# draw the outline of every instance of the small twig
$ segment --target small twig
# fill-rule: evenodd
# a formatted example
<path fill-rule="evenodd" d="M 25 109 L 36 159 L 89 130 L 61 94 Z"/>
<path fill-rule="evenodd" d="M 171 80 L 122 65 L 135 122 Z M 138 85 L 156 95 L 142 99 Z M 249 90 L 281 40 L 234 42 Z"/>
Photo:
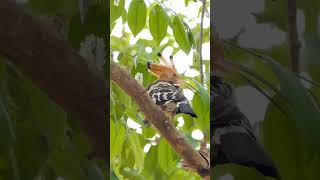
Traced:
<path fill-rule="evenodd" d="M 110 47 L 110 50 L 118 52 L 121 54 L 125 55 L 125 56 L 133 58 L 133 59 L 137 57 L 138 55 L 139 54 L 133 55 L 132 55 L 128 53 L 121 51 L 121 50 Z M 148 60 L 140 58 L 136 58 L 139 60 L 142 60 L 142 62 L 147 62 Z"/>
<path fill-rule="evenodd" d="M 203 4 L 202 12 L 201 17 L 200 31 L 199 48 L 199 57 L 200 69 L 200 73 L 201 83 L 202 85 L 204 84 L 204 80 L 203 63 L 202 51 L 203 37 L 203 23 L 204 17 L 206 6 L 206 0 L 202 0 Z"/>
<path fill-rule="evenodd" d="M 245 52 L 251 55 L 260 59 L 264 62 L 269 62 L 273 59 L 272 58 L 249 49 L 244 48 L 228 40 L 223 40 L 223 42 L 228 44 Z M 210 54 L 213 54 L 213 59 L 212 63 L 214 64 L 213 67 L 225 69 L 224 66 L 221 61 L 223 58 L 222 56 L 216 57 L 218 53 L 214 53 L 220 48 L 215 48 L 216 45 L 217 47 L 217 42 L 213 47 L 213 53 Z M 297 73 L 294 73 L 295 76 L 315 86 L 320 87 L 320 83 L 309 79 Z M 244 72 L 249 72 L 249 69 L 245 67 L 245 69 L 248 69 Z M 238 64 L 238 66 L 243 66 L 239 64 Z M 257 76 L 256 75 L 252 75 L 255 76 L 257 79 Z M 218 62 L 219 61 L 221 62 Z M 242 69 L 243 71 L 243 68 Z"/>
<path fill-rule="evenodd" d="M 299 60 L 300 52 L 299 53 L 300 48 L 300 44 L 298 39 L 297 24 L 297 4 L 296 0 L 287 0 L 288 10 L 288 38 L 290 49 L 290 56 L 292 68 L 292 71 L 298 74 L 299 74 L 300 70 L 300 64 Z"/>
<path fill-rule="evenodd" d="M 110 76 L 111 80 L 127 93 L 137 104 L 139 108 L 144 114 L 146 119 L 157 128 L 160 133 L 168 142 L 173 148 L 189 165 L 195 169 L 200 176 L 205 177 L 209 177 L 209 170 L 208 165 L 205 159 L 203 159 L 199 152 L 198 152 L 190 145 L 166 117 L 160 109 L 151 99 L 147 94 L 144 88 L 126 71 L 113 61 L 110 61 Z"/>

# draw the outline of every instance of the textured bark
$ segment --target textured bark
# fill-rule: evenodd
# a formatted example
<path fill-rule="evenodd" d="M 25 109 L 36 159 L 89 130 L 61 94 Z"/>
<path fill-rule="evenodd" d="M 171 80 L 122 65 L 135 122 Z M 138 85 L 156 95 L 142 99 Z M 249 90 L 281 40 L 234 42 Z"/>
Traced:
<path fill-rule="evenodd" d="M 174 126 L 171 123 L 160 109 L 151 99 L 148 95 L 145 90 L 135 79 L 130 76 L 128 72 L 123 69 L 117 64 L 111 60 L 111 70 L 110 74 L 111 76 L 111 80 L 113 81 L 121 88 L 135 101 L 150 123 L 154 125 L 158 129 L 160 133 L 169 143 L 182 158 L 187 162 L 190 167 L 194 169 L 203 177 L 209 177 L 209 169 L 208 164 L 204 158 L 189 144 L 187 142 Z"/>
<path fill-rule="evenodd" d="M 73 50 L 55 29 L 55 28 L 24 11 L 24 9 L 11 0 L 0 0 L 0 53 L 6 57 L 13 64 L 24 74 L 28 77 L 39 87 L 44 91 L 58 104 L 67 112 L 71 114 L 80 126 L 89 139 L 93 146 L 94 155 L 102 158 L 107 165 L 108 161 L 108 145 L 107 132 L 108 128 L 107 121 L 107 94 L 106 83 L 101 76 L 89 69 L 87 61 L 80 57 L 77 52 Z"/>

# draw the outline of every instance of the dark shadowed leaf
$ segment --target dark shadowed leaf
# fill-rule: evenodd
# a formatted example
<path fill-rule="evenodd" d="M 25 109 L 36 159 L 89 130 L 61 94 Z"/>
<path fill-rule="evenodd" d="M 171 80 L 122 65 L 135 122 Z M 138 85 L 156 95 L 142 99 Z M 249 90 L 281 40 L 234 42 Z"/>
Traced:
<path fill-rule="evenodd" d="M 7 148 L 12 144 L 16 137 L 15 138 L 15 133 L 13 128 L 12 121 L 1 99 L 0 100 L 0 146 L 1 148 L 0 153 L 2 149 L 3 150 L 5 150 Z"/>
<path fill-rule="evenodd" d="M 294 74 L 284 67 L 275 61 L 271 61 L 271 63 L 273 70 L 280 82 L 280 89 L 283 95 L 288 102 L 288 108 L 290 113 L 292 113 L 294 122 L 295 122 L 297 128 L 303 133 L 306 138 L 306 141 L 311 144 L 317 146 L 317 149 L 320 149 L 320 142 L 313 137 L 320 137 L 320 111 L 312 97 L 309 93 L 307 89 L 303 86 L 299 80 Z"/>

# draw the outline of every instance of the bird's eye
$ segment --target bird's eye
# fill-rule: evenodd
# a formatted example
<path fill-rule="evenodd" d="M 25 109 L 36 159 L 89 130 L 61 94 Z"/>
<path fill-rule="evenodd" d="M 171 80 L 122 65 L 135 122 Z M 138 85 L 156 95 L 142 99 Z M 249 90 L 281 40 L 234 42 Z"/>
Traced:
<path fill-rule="evenodd" d="M 173 76 L 178 76 L 175 74 L 173 74 Z"/>

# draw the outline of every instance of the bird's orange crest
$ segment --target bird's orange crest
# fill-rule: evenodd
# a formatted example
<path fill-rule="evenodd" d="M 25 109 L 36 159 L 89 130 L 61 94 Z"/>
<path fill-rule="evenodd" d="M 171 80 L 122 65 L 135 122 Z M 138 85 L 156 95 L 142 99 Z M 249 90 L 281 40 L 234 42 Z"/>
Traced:
<path fill-rule="evenodd" d="M 162 56 L 161 53 L 158 53 L 159 59 L 160 59 L 160 63 L 154 63 L 150 61 L 148 61 L 147 66 L 151 73 L 158 77 L 158 80 L 171 81 L 175 83 L 177 83 L 181 81 L 179 74 L 178 74 L 174 64 L 173 62 L 173 58 L 174 57 L 170 56 L 170 61 L 169 61 Z"/>

